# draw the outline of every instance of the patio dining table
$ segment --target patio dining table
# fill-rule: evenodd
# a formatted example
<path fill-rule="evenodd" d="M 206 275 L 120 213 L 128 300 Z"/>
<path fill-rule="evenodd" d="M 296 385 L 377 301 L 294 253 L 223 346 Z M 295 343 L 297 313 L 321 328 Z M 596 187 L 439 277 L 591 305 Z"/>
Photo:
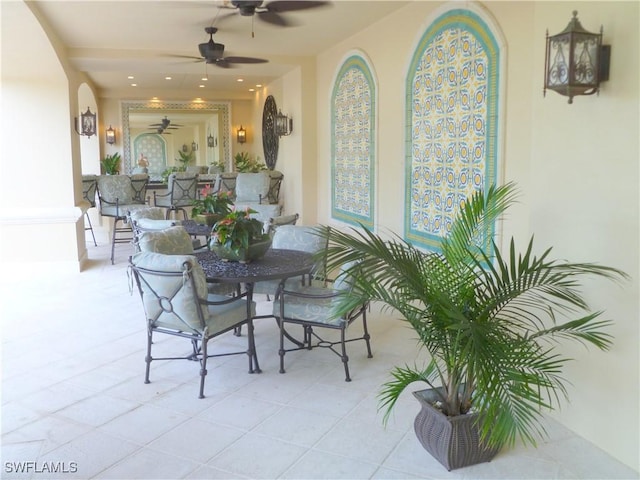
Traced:
<path fill-rule="evenodd" d="M 270 280 L 282 280 L 310 273 L 314 265 L 313 255 L 303 251 L 270 248 L 263 258 L 246 263 L 222 260 L 214 253 L 208 250 L 195 253 L 195 256 L 202 267 L 208 281 L 224 283 L 244 284 L 247 292 L 247 301 L 251 302 L 253 298 L 253 287 L 256 282 Z M 301 342 L 285 333 L 288 339 L 301 346 Z M 265 318 L 266 316 L 253 318 Z M 255 371 L 260 372 L 259 368 Z"/>

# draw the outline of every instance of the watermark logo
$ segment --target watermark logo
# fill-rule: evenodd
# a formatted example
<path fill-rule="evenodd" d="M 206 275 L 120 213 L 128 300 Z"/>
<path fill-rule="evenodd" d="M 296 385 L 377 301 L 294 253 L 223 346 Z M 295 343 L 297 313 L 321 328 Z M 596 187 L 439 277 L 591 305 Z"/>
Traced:
<path fill-rule="evenodd" d="M 74 461 L 64 462 L 66 461 L 45 461 L 41 462 L 35 461 L 4 461 L 4 473 L 11 473 L 77 473 L 78 469 L 78 463 Z"/>

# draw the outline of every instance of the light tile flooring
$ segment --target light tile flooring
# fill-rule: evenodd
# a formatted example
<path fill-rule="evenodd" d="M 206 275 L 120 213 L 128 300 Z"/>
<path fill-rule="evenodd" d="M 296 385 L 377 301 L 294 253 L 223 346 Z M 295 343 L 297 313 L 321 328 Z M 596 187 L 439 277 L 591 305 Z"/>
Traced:
<path fill-rule="evenodd" d="M 286 375 L 278 374 L 277 332 L 274 320 L 258 320 L 255 331 L 262 374 L 249 375 L 245 355 L 211 360 L 204 399 L 197 399 L 198 366 L 190 361 L 153 362 L 150 385 L 143 384 L 145 338 L 141 305 L 137 293 L 130 296 L 126 265 L 129 246 L 117 245 L 117 265 L 110 266 L 108 246 L 89 246 L 90 267 L 82 273 L 49 278 L 36 275 L 25 283 L 4 272 L 3 291 L 8 293 L 2 312 L 2 478 L 161 479 L 196 478 L 369 479 L 432 478 L 501 479 L 638 478 L 638 474 L 549 419 L 550 439 L 536 448 L 519 446 L 502 451 L 492 462 L 449 472 L 427 454 L 416 439 L 411 426 L 419 407 L 408 391 L 401 399 L 389 424 L 383 428 L 375 397 L 391 366 L 414 361 L 415 344 L 410 331 L 399 322 L 380 314 L 370 315 L 374 358 L 367 359 L 362 342 L 349 345 L 353 382 L 345 383 L 340 360 L 325 349 L 288 354 Z M 155 346 L 183 352 L 188 345 L 179 339 L 162 339 Z M 244 345 L 245 339 L 227 335 L 209 344 L 215 347 Z M 259 308 L 269 310 L 264 300 Z M 29 471 L 17 474 L 19 467 Z"/>

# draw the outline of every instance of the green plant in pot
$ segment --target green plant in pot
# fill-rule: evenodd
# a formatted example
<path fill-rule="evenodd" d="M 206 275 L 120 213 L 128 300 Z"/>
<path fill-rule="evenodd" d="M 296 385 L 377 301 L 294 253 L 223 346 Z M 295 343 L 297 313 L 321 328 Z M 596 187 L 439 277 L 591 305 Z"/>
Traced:
<path fill-rule="evenodd" d="M 234 160 L 235 170 L 239 173 L 258 173 L 262 171 L 267 169 L 266 164 L 259 162 L 259 157 L 255 158 L 247 152 L 240 152 L 234 155 Z"/>
<path fill-rule="evenodd" d="M 200 190 L 198 199 L 194 201 L 191 215 L 196 222 L 213 226 L 219 220 L 231 213 L 231 208 L 233 204 L 232 200 L 228 192 L 218 192 L 214 193 L 212 187 L 208 184 Z"/>
<path fill-rule="evenodd" d="M 449 470 L 489 460 L 505 445 L 511 445 L 518 439 L 535 446 L 537 437 L 545 435 L 542 410 L 555 408 L 566 391 L 562 368 L 569 360 L 555 346 L 565 340 L 574 340 L 606 351 L 612 343 L 607 331 L 610 321 L 600 319 L 601 312 L 591 312 L 580 289 L 582 278 L 595 277 L 616 280 L 627 278 L 620 270 L 595 264 L 551 260 L 551 248 L 538 255 L 534 254 L 533 237 L 522 252 L 518 252 L 513 238 L 504 253 L 490 236 L 481 241 L 515 200 L 516 192 L 513 183 L 476 193 L 461 206 L 447 237 L 442 239 L 437 252 L 425 252 L 397 237 L 386 239 L 363 228 L 344 232 L 330 228 L 328 235 L 327 267 L 331 269 L 350 261 L 358 261 L 348 272 L 354 283 L 353 291 L 338 302 L 336 314 L 345 312 L 366 300 L 380 301 L 385 308 L 397 311 L 417 334 L 419 346 L 429 354 L 424 365 L 405 365 L 394 368 L 391 381 L 384 384 L 379 397 L 386 421 L 401 393 L 414 382 L 424 382 L 429 389 L 413 393 L 423 406 L 414 424 L 418 438 L 426 449 Z M 459 436 L 466 445 L 455 445 L 443 432 Z M 461 420 L 469 420 L 470 425 L 461 426 Z"/>
<path fill-rule="evenodd" d="M 101 162 L 102 167 L 103 167 L 105 174 L 110 175 L 119 175 L 119 166 L 121 158 L 120 154 L 121 153 L 117 152 L 111 155 L 106 155 Z"/>
<path fill-rule="evenodd" d="M 251 217 L 250 215 L 258 212 L 248 208 L 244 210 L 234 210 L 213 225 L 209 246 L 211 250 L 224 260 L 237 261 L 245 263 L 261 258 L 271 246 L 271 236 L 263 232 L 263 223 L 259 220 Z"/>

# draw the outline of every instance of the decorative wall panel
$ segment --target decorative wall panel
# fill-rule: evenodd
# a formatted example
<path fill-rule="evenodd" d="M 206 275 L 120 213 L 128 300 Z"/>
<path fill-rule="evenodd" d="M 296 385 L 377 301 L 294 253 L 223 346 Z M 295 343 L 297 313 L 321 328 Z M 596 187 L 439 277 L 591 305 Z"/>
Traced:
<path fill-rule="evenodd" d="M 408 72 L 406 86 L 406 182 L 405 239 L 427 248 L 436 248 L 441 237 L 446 236 L 459 207 L 474 191 L 485 189 L 496 182 L 497 154 L 499 49 L 493 36 L 482 19 L 469 10 L 456 9 L 449 11 L 436 19 L 425 32 L 415 52 Z M 484 241 L 494 232 L 489 232 Z"/>
<path fill-rule="evenodd" d="M 332 93 L 332 124 L 331 128 L 332 150 L 332 218 L 353 224 L 361 223 L 371 229 L 374 223 L 375 197 L 375 86 L 371 71 L 366 61 L 360 55 L 352 55 L 344 62 L 337 75 Z"/>

